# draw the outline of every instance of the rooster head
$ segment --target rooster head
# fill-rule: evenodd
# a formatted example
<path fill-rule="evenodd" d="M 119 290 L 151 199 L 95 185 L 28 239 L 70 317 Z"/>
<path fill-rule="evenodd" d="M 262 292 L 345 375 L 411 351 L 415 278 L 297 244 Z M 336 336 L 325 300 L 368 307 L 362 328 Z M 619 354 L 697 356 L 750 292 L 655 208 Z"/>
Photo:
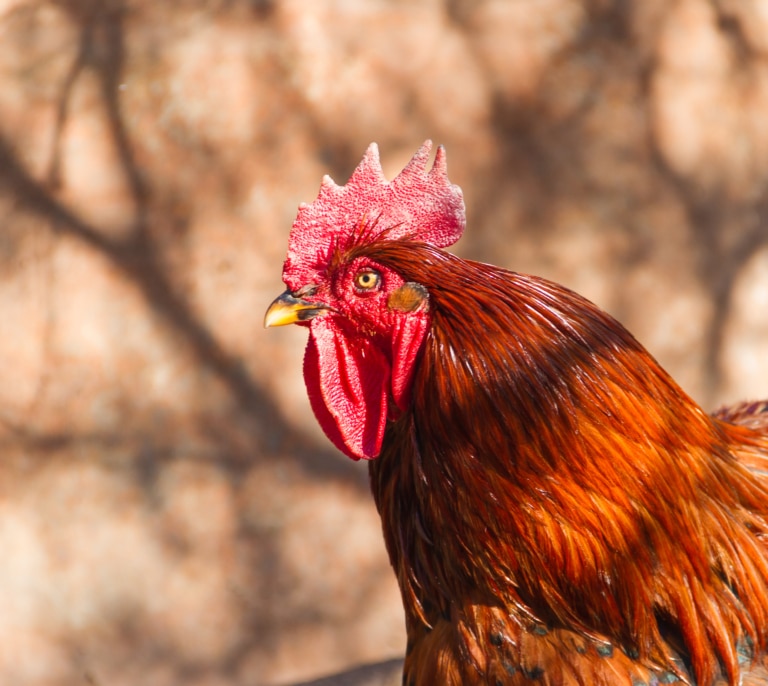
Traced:
<path fill-rule="evenodd" d="M 291 231 L 282 278 L 288 289 L 271 304 L 265 316 L 265 327 L 296 323 L 310 327 L 304 362 L 304 376 L 312 408 L 324 432 L 339 449 L 353 459 L 372 459 L 379 455 L 387 420 L 407 408 L 414 366 L 430 323 L 429 294 L 421 284 L 403 279 L 395 269 L 366 257 L 364 247 L 380 241 L 404 241 L 426 243 L 443 249 L 459 240 L 466 223 L 461 189 L 448 181 L 444 148 L 438 147 L 433 165 L 427 169 L 432 142 L 426 141 L 396 178 L 389 183 L 382 172 L 377 145 L 373 142 L 345 186 L 339 186 L 326 175 L 315 202 L 301 205 Z"/>

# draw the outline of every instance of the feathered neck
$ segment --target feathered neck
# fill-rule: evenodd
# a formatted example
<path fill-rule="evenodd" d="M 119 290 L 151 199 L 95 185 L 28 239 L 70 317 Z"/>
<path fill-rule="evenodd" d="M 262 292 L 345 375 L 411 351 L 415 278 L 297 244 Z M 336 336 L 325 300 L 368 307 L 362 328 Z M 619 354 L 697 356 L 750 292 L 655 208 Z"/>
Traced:
<path fill-rule="evenodd" d="M 415 379 L 412 409 L 388 428 L 381 458 L 371 463 L 372 488 L 382 517 L 388 548 L 403 591 L 409 622 L 431 624 L 452 614 L 459 603 L 499 606 L 520 622 L 572 628 L 588 637 L 611 637 L 640 661 L 674 670 L 673 654 L 684 654 L 699 683 L 709 683 L 721 669 L 733 683 L 739 670 L 735 641 L 746 640 L 758 650 L 765 648 L 768 623 L 768 490 L 739 464 L 739 452 L 768 452 L 768 444 L 756 434 L 713 420 L 691 401 L 625 329 L 585 299 L 555 284 L 460 259 L 424 245 L 393 242 L 371 245 L 367 254 L 428 288 L 432 322 Z"/>

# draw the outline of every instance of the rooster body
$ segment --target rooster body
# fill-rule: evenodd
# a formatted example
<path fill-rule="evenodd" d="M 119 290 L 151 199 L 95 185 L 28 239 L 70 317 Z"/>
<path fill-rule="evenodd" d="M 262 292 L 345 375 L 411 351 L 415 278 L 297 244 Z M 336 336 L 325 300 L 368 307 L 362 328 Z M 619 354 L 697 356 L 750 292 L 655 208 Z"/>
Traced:
<path fill-rule="evenodd" d="M 464 227 L 460 190 L 447 183 L 443 150 L 426 172 L 427 143 L 395 181 L 384 181 L 373 146 L 345 188 L 325 183 L 316 204 L 300 208 L 283 274 L 289 290 L 269 308 L 267 323 L 302 323 L 311 329 L 304 370 L 313 410 L 330 439 L 350 457 L 370 459 L 371 486 L 405 607 L 408 642 L 403 680 L 405 686 L 550 684 L 555 685 L 768 684 L 768 403 L 745 404 L 710 416 L 701 410 L 618 322 L 575 293 L 548 281 L 455 257 L 439 249 L 454 242 Z"/>

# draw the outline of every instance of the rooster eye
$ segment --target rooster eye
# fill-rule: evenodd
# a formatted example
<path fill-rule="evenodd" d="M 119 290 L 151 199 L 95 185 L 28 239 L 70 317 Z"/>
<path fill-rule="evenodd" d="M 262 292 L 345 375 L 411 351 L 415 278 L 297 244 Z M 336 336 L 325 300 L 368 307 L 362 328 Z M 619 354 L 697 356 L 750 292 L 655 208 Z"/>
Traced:
<path fill-rule="evenodd" d="M 357 289 L 361 291 L 370 291 L 378 288 L 381 282 L 381 276 L 377 271 L 370 269 L 364 269 L 355 274 L 354 283 Z"/>

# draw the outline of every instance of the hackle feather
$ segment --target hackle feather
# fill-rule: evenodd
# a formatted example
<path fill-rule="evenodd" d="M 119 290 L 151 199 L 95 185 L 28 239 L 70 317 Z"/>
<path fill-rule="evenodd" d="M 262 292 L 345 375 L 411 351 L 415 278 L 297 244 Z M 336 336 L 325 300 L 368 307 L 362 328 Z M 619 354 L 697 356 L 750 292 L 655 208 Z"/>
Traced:
<path fill-rule="evenodd" d="M 381 457 L 370 465 L 373 491 L 381 513 L 386 541 L 403 593 L 411 642 L 404 683 L 517 684 L 536 679 L 549 684 L 602 684 L 664 683 L 664 679 L 711 685 L 718 677 L 735 686 L 745 662 L 765 653 L 768 629 L 768 484 L 755 476 L 755 466 L 768 464 L 768 440 L 763 433 L 706 415 L 621 325 L 575 293 L 547 281 L 456 258 L 428 245 L 384 240 L 354 249 L 427 289 L 432 323 L 414 381 L 412 409 L 388 428 Z"/>

